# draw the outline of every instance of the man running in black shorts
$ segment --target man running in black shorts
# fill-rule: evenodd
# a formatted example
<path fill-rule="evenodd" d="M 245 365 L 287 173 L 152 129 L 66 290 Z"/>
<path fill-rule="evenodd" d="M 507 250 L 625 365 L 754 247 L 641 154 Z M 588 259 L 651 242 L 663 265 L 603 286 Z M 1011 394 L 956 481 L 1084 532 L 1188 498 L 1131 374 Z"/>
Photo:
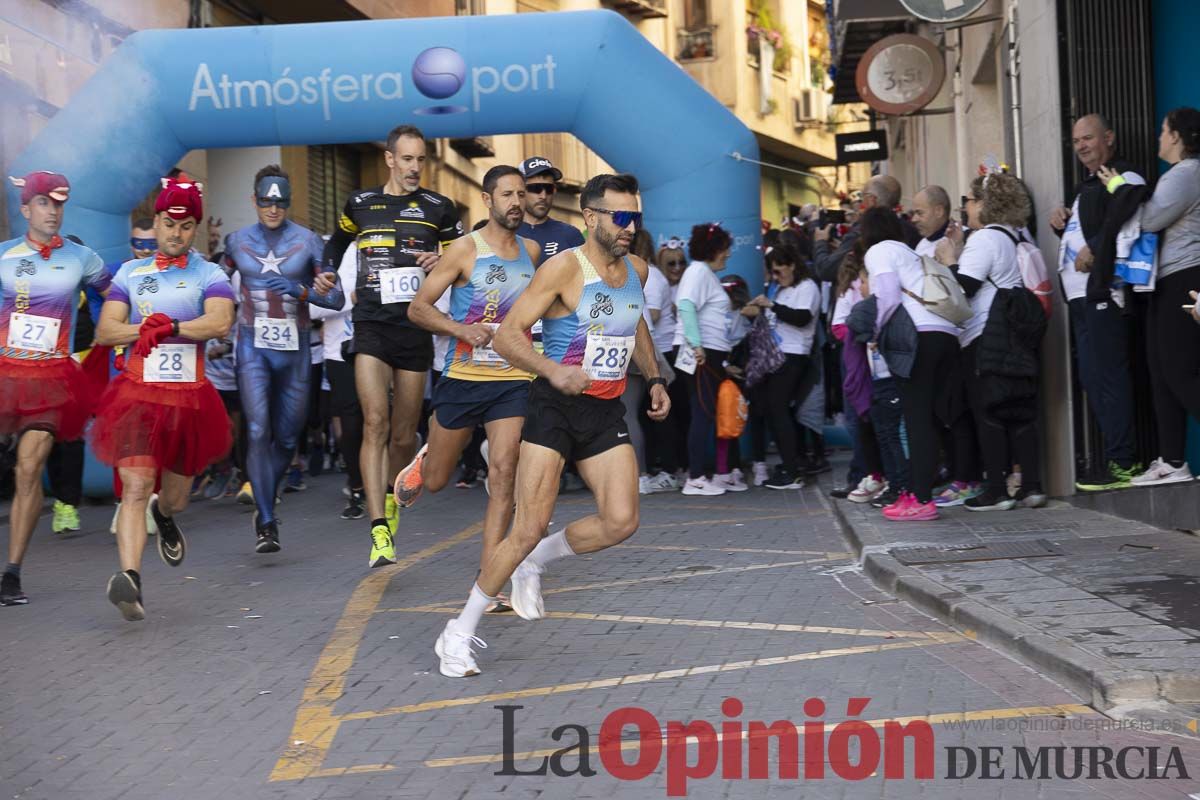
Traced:
<path fill-rule="evenodd" d="M 399 512 L 385 484 L 389 460 L 394 470 L 412 461 L 416 453 L 416 433 L 423 406 L 425 384 L 433 359 L 432 335 L 408 320 L 408 307 L 424 279 L 439 260 L 439 245 L 447 245 L 463 233 L 458 211 L 450 199 L 419 186 L 426 155 L 426 141 L 420 129 L 404 124 L 390 131 L 385 158 L 391 174 L 385 185 L 356 193 L 348 199 L 337 228 L 324 249 L 324 260 L 329 270 L 336 273 L 345 249 L 354 242 L 359 254 L 353 314 L 356 385 L 365 421 L 360 459 L 372 540 L 371 567 L 396 562 L 392 538 Z M 390 424 L 388 413 L 389 381 L 393 390 Z"/>
<path fill-rule="evenodd" d="M 637 179 L 629 175 L 600 175 L 590 180 L 579 198 L 590 236 L 585 244 L 547 260 L 510 310 L 492 342 L 496 352 L 516 368 L 537 375 L 530 388 L 516 477 L 518 504 L 511 534 L 493 548 L 459 617 L 449 621 L 434 646 L 443 676 L 464 677 L 480 673 L 471 649 L 479 619 L 508 579 L 513 578 L 513 609 L 526 620 L 544 616 L 539 579 L 547 564 L 558 558 L 603 550 L 629 538 L 638 528 L 638 466 L 625 424 L 621 397 L 628 365 L 634 359 L 650 383 L 651 419 L 663 420 L 671 407 L 664 380 L 659 375 L 654 346 L 642 314 L 648 264 L 627 252 L 640 219 Z M 557 498 L 560 473 L 567 458 L 575 458 L 582 477 L 594 493 L 599 512 L 544 538 Z M 526 333 L 537 319 L 543 319 L 545 355 L 536 353 Z"/>

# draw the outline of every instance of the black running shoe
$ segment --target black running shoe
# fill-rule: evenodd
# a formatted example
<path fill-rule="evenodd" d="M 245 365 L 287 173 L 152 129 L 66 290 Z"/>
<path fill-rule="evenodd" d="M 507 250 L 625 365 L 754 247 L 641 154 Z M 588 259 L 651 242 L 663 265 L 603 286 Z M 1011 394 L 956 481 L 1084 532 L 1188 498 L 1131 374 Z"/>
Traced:
<path fill-rule="evenodd" d="M 281 548 L 279 540 L 278 522 L 273 520 L 267 523 L 256 526 L 257 543 L 254 551 L 261 554 L 278 552 Z"/>
<path fill-rule="evenodd" d="M 345 520 L 354 520 L 361 519 L 365 513 L 364 509 L 365 497 L 364 489 L 351 490 L 345 509 L 341 513 L 341 518 Z"/>
<path fill-rule="evenodd" d="M 771 478 L 764 483 L 765 487 L 770 489 L 783 490 L 802 489 L 805 484 L 800 474 L 791 472 L 781 466 L 777 466 Z"/>
<path fill-rule="evenodd" d="M 854 487 L 846 486 L 841 487 L 836 487 L 830 490 L 829 495 L 831 498 L 838 499 L 847 499 Z"/>
<path fill-rule="evenodd" d="M 827 472 L 832 471 L 832 465 L 827 458 L 823 457 L 808 460 L 802 467 L 801 470 L 806 476 L 813 476 Z"/>
<path fill-rule="evenodd" d="M 173 518 L 161 514 L 158 507 L 158 499 L 151 501 L 150 510 L 159 531 L 159 535 L 157 539 L 157 549 L 162 560 L 169 566 L 177 567 L 183 562 L 186 552 L 186 540 L 181 530 Z"/>
<path fill-rule="evenodd" d="M 993 490 L 986 490 L 981 494 L 966 500 L 962 505 L 969 511 L 977 512 L 1000 511 L 1012 510 L 1016 505 L 1016 500 Z"/>
<path fill-rule="evenodd" d="M 11 573 L 5 572 L 0 579 L 0 606 L 11 606 L 28 604 L 28 597 L 23 593 L 19 577 Z"/>
<path fill-rule="evenodd" d="M 899 490 L 890 489 L 869 502 L 871 506 L 878 509 L 881 509 L 893 504 L 899 500 L 900 494 Z"/>
<path fill-rule="evenodd" d="M 126 621 L 139 621 L 145 619 L 145 613 L 142 601 L 140 578 L 134 570 L 127 570 L 113 575 L 108 583 L 107 594 L 109 601 L 114 603 Z"/>

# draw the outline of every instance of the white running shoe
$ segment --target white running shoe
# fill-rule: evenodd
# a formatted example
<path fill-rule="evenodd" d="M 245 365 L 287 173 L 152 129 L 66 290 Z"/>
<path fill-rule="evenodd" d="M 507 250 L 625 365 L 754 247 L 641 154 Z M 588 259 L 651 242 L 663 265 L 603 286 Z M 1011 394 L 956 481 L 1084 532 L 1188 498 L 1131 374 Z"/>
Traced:
<path fill-rule="evenodd" d="M 639 494 L 643 495 L 647 495 L 652 493 L 650 486 L 651 477 L 648 475 L 641 475 L 639 478 Z"/>
<path fill-rule="evenodd" d="M 658 474 L 642 476 L 639 480 L 639 490 L 641 494 L 650 494 L 677 491 L 679 487 L 673 478 L 666 473 L 656 473 Z"/>
<path fill-rule="evenodd" d="M 448 621 L 445 627 L 435 643 L 435 652 L 440 661 L 439 672 L 446 677 L 468 677 L 480 674 L 480 670 L 474 658 L 472 643 L 483 649 L 487 648 L 486 642 L 473 635 L 469 635 L 459 631 L 457 618 Z"/>
<path fill-rule="evenodd" d="M 714 496 L 723 495 L 726 490 L 719 485 L 715 480 L 710 480 L 703 476 L 696 478 L 689 478 L 682 488 L 682 494 L 692 496 Z"/>
<path fill-rule="evenodd" d="M 519 565 L 511 577 L 512 589 L 510 597 L 510 602 L 513 609 L 521 618 L 532 621 L 542 618 L 545 614 L 541 588 L 541 580 L 542 568 L 526 560 Z"/>
<path fill-rule="evenodd" d="M 754 462 L 752 470 L 753 477 L 752 482 L 755 487 L 762 487 L 770 477 L 766 462 Z"/>
<path fill-rule="evenodd" d="M 744 481 L 740 470 L 735 470 L 730 473 L 722 475 L 714 475 L 712 481 L 717 486 L 728 492 L 740 492 L 747 491 L 749 487 Z"/>
<path fill-rule="evenodd" d="M 887 482 L 877 479 L 871 475 L 867 475 L 860 482 L 857 487 L 848 494 L 847 499 L 852 502 L 859 503 L 868 503 L 884 492 L 888 487 Z"/>
<path fill-rule="evenodd" d="M 157 525 L 150 510 L 150 504 L 157 500 L 158 494 L 152 494 L 146 510 L 146 527 L 148 536 L 155 536 L 158 532 Z M 110 525 L 110 533 L 115 536 L 117 533 L 117 527 L 121 507 L 121 503 L 118 501 Z"/>
<path fill-rule="evenodd" d="M 1190 467 L 1186 462 L 1179 468 L 1173 467 L 1163 459 L 1159 458 L 1155 460 L 1145 472 L 1133 478 L 1131 482 L 1135 487 L 1144 487 L 1186 482 L 1194 480 Z"/>

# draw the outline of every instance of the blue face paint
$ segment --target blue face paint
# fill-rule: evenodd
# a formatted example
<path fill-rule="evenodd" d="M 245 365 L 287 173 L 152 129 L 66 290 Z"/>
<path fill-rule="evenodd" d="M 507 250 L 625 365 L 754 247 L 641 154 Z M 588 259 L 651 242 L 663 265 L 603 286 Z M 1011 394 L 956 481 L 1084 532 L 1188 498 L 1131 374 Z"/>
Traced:
<path fill-rule="evenodd" d="M 261 208 L 267 208 L 273 205 L 285 210 L 290 207 L 291 191 L 289 180 L 279 176 L 266 176 L 258 181 L 255 188 L 256 204 Z"/>

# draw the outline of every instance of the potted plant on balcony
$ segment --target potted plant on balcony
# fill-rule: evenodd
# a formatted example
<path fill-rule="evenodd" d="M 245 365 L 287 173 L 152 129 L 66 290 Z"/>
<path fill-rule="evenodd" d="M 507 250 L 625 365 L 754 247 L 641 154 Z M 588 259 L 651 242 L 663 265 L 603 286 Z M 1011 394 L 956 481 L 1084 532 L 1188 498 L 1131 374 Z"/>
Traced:
<path fill-rule="evenodd" d="M 784 27 L 776 22 L 770 8 L 765 0 L 756 0 L 750 7 L 750 21 L 746 29 L 751 53 L 759 56 L 760 67 L 764 61 L 769 61 L 771 68 L 776 72 L 788 72 L 791 58 L 791 48 Z M 770 53 L 763 53 L 765 48 Z"/>

